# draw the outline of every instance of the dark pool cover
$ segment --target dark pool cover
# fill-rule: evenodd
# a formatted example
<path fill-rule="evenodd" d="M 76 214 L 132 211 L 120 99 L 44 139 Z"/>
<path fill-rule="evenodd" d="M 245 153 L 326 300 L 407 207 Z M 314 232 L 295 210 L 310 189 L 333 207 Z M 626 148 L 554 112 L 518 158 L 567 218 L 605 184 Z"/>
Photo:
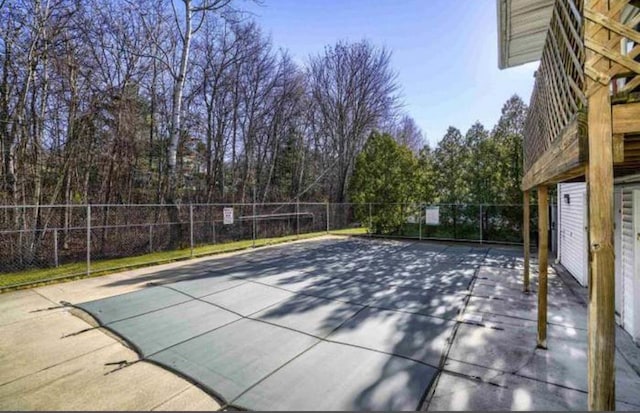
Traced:
<path fill-rule="evenodd" d="M 118 334 L 136 350 L 142 359 L 161 365 L 190 380 L 231 406 L 255 410 L 414 410 L 418 408 L 434 378 L 474 271 L 474 264 L 460 263 L 457 254 L 446 255 L 446 247 L 390 242 L 348 241 L 310 242 L 291 247 L 274 248 L 252 260 L 239 260 L 224 267 L 214 266 L 207 272 L 207 261 L 193 269 L 194 278 L 163 285 L 156 285 L 133 292 L 76 305 L 90 314 L 104 327 Z"/>

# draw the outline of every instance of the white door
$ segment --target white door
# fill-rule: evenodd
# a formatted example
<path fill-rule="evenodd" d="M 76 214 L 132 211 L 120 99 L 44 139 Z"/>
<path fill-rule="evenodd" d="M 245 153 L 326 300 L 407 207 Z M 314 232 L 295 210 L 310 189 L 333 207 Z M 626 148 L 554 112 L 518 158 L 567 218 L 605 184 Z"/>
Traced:
<path fill-rule="evenodd" d="M 587 264 L 588 257 L 586 229 L 586 185 L 583 183 L 567 183 L 558 185 L 559 197 L 558 201 L 560 210 L 559 225 L 559 236 L 560 262 L 574 277 L 581 285 L 586 286 L 588 277 Z"/>

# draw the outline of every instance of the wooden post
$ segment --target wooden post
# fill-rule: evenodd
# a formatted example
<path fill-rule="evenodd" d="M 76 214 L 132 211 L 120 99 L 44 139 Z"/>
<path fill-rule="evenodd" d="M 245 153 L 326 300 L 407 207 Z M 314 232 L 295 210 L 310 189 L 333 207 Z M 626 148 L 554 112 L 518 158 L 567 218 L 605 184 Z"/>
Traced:
<path fill-rule="evenodd" d="M 588 347 L 588 405 L 590 410 L 615 410 L 615 283 L 613 237 L 614 228 L 613 197 L 613 166 L 610 106 L 608 89 L 602 87 L 602 92 L 598 92 L 589 99 L 589 138 L 588 195 L 589 278 Z"/>
<path fill-rule="evenodd" d="M 530 266 L 530 191 L 524 191 L 523 202 L 523 233 L 524 255 L 524 270 L 523 291 L 528 294 L 529 290 Z"/>
<path fill-rule="evenodd" d="M 615 410 L 615 282 L 613 236 L 614 231 L 613 190 L 613 156 L 612 117 L 609 87 L 587 78 L 585 87 L 591 93 L 588 97 L 588 143 L 589 159 L 586 172 L 587 176 L 589 259 L 589 275 L 588 279 L 589 295 L 588 325 L 588 410 L 609 411 Z M 610 32 L 591 21 L 585 20 L 585 39 L 594 43 L 605 44 L 609 41 Z M 585 10 L 607 15 L 609 11 L 609 1 L 586 0 Z M 592 67 L 587 67 L 592 71 L 608 71 L 610 62 L 604 57 Z M 587 62 L 598 56 L 597 52 L 587 49 L 585 57 Z"/>
<path fill-rule="evenodd" d="M 547 286 L 548 264 L 548 189 L 545 185 L 538 187 L 538 231 L 539 235 L 538 244 L 539 277 L 538 282 L 538 325 L 537 348 L 547 349 Z"/>

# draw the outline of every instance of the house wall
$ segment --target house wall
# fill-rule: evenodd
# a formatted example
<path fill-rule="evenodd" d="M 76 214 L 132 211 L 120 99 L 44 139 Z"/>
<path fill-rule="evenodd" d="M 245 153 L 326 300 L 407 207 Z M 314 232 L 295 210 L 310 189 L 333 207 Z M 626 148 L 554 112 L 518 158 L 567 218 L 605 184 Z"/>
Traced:
<path fill-rule="evenodd" d="M 623 189 L 621 199 L 621 226 L 620 255 L 621 253 L 620 266 L 616 272 L 620 274 L 618 278 L 621 279 L 621 286 L 620 303 L 622 326 L 631 328 L 633 326 L 634 316 L 633 306 L 634 302 L 634 296 L 635 256 L 635 237 L 633 213 L 633 189 Z"/>
<path fill-rule="evenodd" d="M 640 243 L 636 238 L 640 232 L 640 183 L 616 185 L 614 192 L 615 219 L 616 227 L 614 234 L 616 293 L 616 320 L 626 331 L 630 333 L 636 342 L 640 343 Z M 588 283 L 588 252 L 586 226 L 586 183 L 558 184 L 558 205 L 560 220 L 558 236 L 559 250 L 559 261 L 574 277 L 582 285 L 586 287 Z M 569 204 L 566 200 L 565 194 L 569 195 Z"/>

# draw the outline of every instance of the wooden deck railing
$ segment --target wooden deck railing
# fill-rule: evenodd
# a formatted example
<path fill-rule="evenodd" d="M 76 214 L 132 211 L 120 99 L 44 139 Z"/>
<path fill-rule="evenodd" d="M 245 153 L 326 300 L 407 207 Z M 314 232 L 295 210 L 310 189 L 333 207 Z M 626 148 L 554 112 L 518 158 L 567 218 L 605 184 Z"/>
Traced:
<path fill-rule="evenodd" d="M 534 164 L 553 144 L 572 123 L 577 122 L 580 112 L 584 110 L 586 103 L 584 88 L 584 45 L 582 37 L 583 27 L 583 0 L 558 0 L 555 4 L 539 69 L 536 73 L 535 85 L 531 99 L 529 114 L 525 124 L 524 161 L 524 171 L 528 171 Z"/>
<path fill-rule="evenodd" d="M 640 0 L 556 0 L 539 68 L 536 73 L 535 83 L 524 133 L 524 176 L 522 186 L 525 190 L 540 184 L 558 182 L 584 173 L 583 167 L 588 159 L 587 130 L 587 103 L 590 96 L 602 86 L 610 88 L 615 103 L 628 102 L 627 97 L 636 93 L 640 87 L 640 33 L 637 28 L 640 23 Z M 621 149 L 621 159 L 614 160 L 621 167 L 627 161 Z M 621 142 L 628 137 L 614 136 L 614 142 Z M 592 27 L 585 31 L 585 26 Z M 614 115 L 614 129 L 616 120 Z"/>

